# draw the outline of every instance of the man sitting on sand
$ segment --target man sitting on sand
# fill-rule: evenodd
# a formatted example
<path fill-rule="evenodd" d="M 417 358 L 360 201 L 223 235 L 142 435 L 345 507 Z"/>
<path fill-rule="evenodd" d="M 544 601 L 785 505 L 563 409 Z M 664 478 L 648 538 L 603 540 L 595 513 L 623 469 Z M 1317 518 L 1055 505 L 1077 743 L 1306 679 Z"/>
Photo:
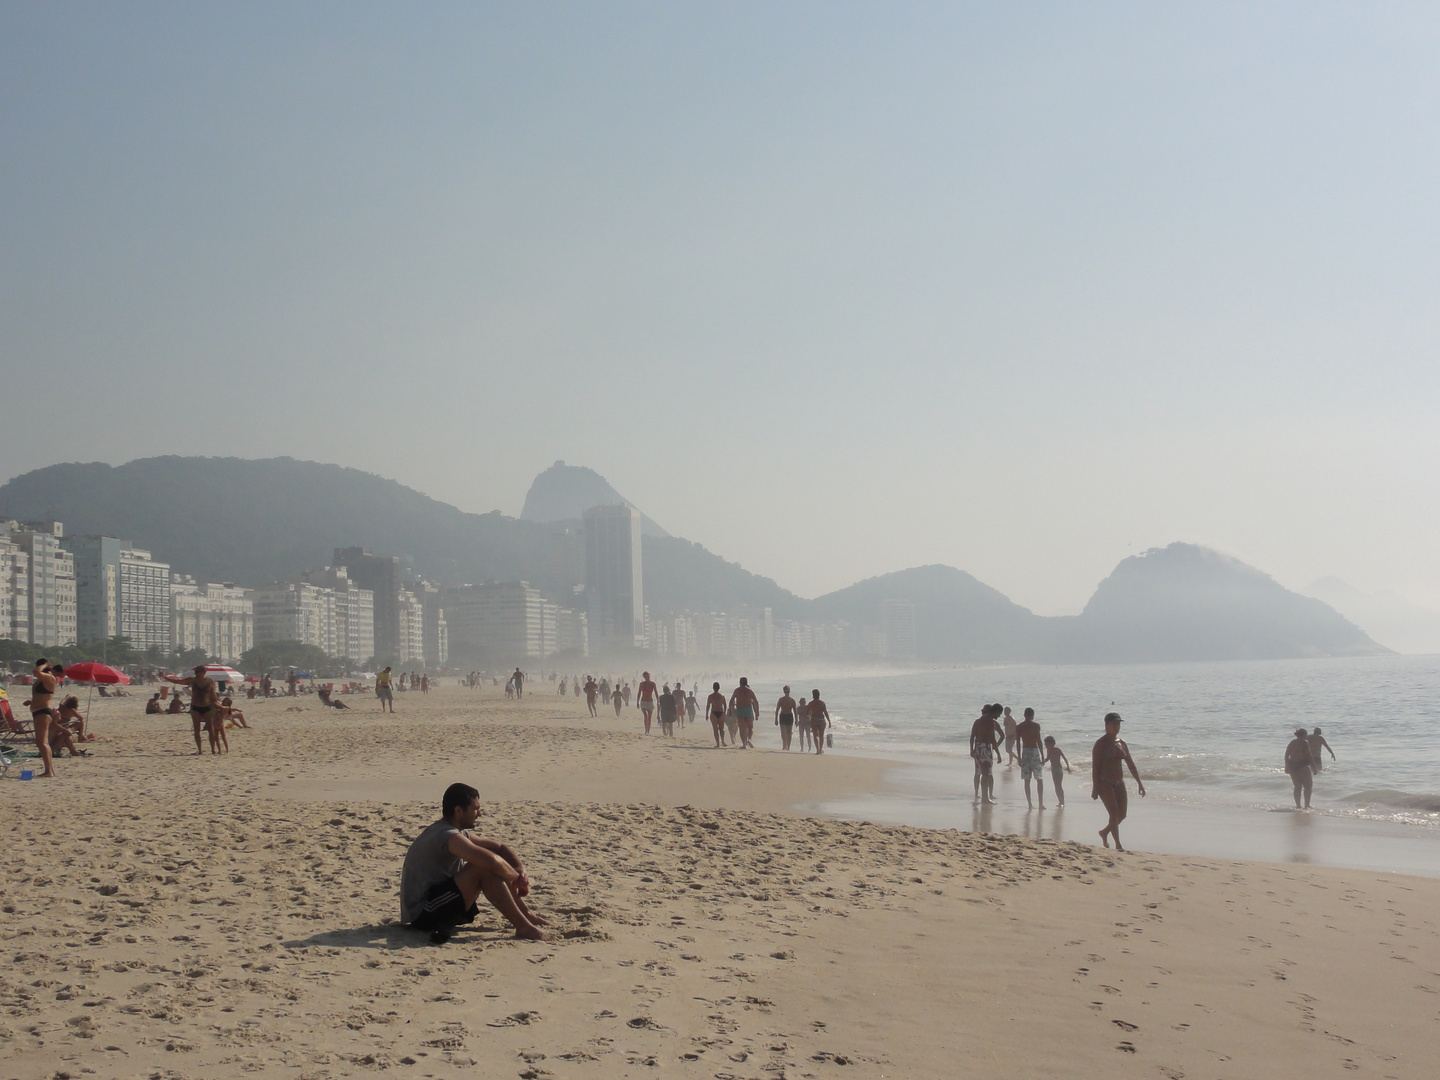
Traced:
<path fill-rule="evenodd" d="M 165 711 L 161 703 L 159 694 L 157 691 L 146 704 L 145 713 L 148 715 L 161 714 Z"/>
<path fill-rule="evenodd" d="M 549 923 L 528 910 L 523 898 L 530 892 L 530 881 L 518 856 L 509 846 L 471 833 L 480 813 L 479 791 L 468 785 L 456 782 L 446 789 L 442 798 L 442 818 L 425 829 L 409 848 L 403 864 L 401 883 L 401 920 L 415 928 L 430 931 L 433 943 L 444 943 L 458 925 L 473 923 L 478 913 L 477 902 L 481 893 L 513 925 L 517 939 L 547 940 L 540 927 Z"/>

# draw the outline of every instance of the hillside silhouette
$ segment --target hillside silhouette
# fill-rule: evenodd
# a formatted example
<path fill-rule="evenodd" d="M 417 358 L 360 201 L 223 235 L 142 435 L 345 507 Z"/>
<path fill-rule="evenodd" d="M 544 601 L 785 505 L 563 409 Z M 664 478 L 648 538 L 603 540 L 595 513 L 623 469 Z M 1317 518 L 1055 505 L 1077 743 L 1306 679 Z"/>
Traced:
<path fill-rule="evenodd" d="M 652 611 L 756 611 L 769 606 L 775 618 L 877 625 L 883 600 L 906 600 L 915 604 L 918 659 L 924 663 L 1031 661 L 1074 663 L 1255 659 L 1358 655 L 1387 651 L 1326 603 L 1291 592 L 1254 567 L 1200 546 L 1178 543 L 1121 561 L 1078 616 L 1040 617 L 960 569 L 932 564 L 874 577 L 810 601 L 690 541 L 658 532 L 643 535 L 645 598 Z M 281 458 L 255 460 L 171 456 L 143 459 L 114 467 L 101 463 L 55 465 L 16 477 L 0 488 L 0 517 L 63 521 L 67 534 L 102 533 L 134 541 L 178 572 L 255 587 L 328 564 L 336 547 L 360 545 L 378 553 L 399 555 L 416 573 L 442 585 L 489 580 L 527 580 L 556 600 L 563 600 L 551 579 L 553 522 L 462 511 L 389 479 L 347 467 Z M 556 464 L 536 478 L 526 502 L 527 515 L 568 514 L 595 493 L 625 501 L 593 470 Z"/>
<path fill-rule="evenodd" d="M 548 523 L 578 522 L 586 510 L 599 505 L 623 505 L 641 509 L 622 496 L 600 474 L 586 467 L 567 465 L 563 460 L 557 462 L 536 476 L 527 494 L 520 516 L 521 520 Z M 668 539 L 671 535 L 641 511 L 643 535 Z"/>

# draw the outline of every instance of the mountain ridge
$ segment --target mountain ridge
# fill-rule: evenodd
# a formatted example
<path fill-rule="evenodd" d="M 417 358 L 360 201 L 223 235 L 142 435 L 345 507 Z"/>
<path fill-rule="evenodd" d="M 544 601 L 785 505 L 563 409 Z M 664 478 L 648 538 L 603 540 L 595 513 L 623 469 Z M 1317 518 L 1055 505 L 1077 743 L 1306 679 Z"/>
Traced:
<path fill-rule="evenodd" d="M 1084 663 L 1354 655 L 1387 651 L 1326 603 L 1291 592 L 1254 567 L 1196 545 L 1177 543 L 1120 561 L 1078 616 L 1040 617 L 962 570 L 936 563 L 880 575 L 809 600 L 690 541 L 661 533 L 642 536 L 646 598 L 653 611 L 732 611 L 770 607 L 775 618 L 877 625 L 883 599 L 914 603 L 918 659 L 931 663 L 1009 661 Z M 169 455 L 112 466 L 102 463 L 61 463 L 23 474 L 0 486 L 0 517 L 63 521 L 69 534 L 103 533 L 129 539 L 180 571 L 208 580 L 256 586 L 326 565 L 337 547 L 357 545 L 402 558 L 414 571 L 440 584 L 526 579 L 555 600 L 568 600 L 551 556 L 556 523 L 467 512 L 385 478 L 348 467 L 283 457 L 264 459 L 185 457 Z M 539 516 L 569 510 L 600 487 L 619 496 L 594 470 L 556 464 L 584 484 L 565 492 L 554 485 L 526 509 Z"/>

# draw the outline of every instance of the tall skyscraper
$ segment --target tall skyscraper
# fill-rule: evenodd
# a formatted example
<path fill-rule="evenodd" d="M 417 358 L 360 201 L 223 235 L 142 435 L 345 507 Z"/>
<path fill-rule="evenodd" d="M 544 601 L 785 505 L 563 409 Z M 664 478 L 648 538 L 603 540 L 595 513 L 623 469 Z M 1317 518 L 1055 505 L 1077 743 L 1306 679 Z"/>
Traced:
<path fill-rule="evenodd" d="M 124 635 L 132 646 L 141 650 L 156 648 L 166 652 L 171 649 L 172 613 L 169 564 L 156 561 L 149 551 L 134 547 L 131 542 L 107 536 L 76 536 L 64 538 L 60 543 L 73 557 L 76 586 L 77 636 L 81 643 L 97 643 L 118 634 Z"/>
<path fill-rule="evenodd" d="M 645 612 L 643 598 L 641 519 L 639 511 L 623 505 L 596 506 L 584 513 L 587 605 L 592 649 L 645 647 Z"/>

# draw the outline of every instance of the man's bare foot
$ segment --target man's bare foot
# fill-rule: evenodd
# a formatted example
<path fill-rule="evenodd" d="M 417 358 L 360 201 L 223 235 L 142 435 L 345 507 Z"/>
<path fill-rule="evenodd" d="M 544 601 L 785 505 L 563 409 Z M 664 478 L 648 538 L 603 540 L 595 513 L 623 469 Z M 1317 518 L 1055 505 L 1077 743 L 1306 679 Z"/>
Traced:
<path fill-rule="evenodd" d="M 529 926 L 515 929 L 515 938 L 520 939 L 547 942 L 553 940 L 551 936 L 544 933 L 537 927 L 533 926 Z"/>
<path fill-rule="evenodd" d="M 1116 850 L 1121 852 L 1126 851 L 1120 843 L 1117 836 L 1115 847 Z"/>
<path fill-rule="evenodd" d="M 1107 848 L 1109 847 L 1108 828 L 1100 830 L 1099 835 L 1102 840 L 1103 845 Z"/>

